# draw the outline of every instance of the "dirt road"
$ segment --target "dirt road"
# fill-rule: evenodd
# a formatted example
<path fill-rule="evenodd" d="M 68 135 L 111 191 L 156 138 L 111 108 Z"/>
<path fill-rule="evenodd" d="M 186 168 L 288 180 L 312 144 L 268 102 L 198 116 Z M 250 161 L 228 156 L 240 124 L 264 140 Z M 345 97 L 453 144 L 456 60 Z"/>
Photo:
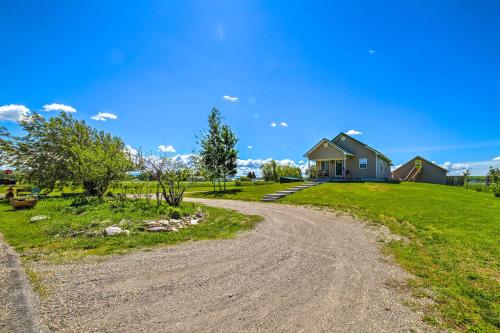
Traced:
<path fill-rule="evenodd" d="M 29 332 L 44 332 L 46 331 L 40 324 L 38 313 L 38 297 L 34 292 L 27 278 L 18 256 L 11 247 L 7 245 L 2 236 L 0 234 L 0 332 L 14 333 Z"/>
<path fill-rule="evenodd" d="M 394 286 L 408 277 L 401 269 L 383 259 L 377 245 L 377 233 L 361 222 L 327 212 L 292 206 L 247 202 L 201 199 L 196 201 L 209 205 L 234 209 L 245 213 L 262 215 L 265 219 L 255 229 L 230 240 L 202 241 L 150 251 L 110 257 L 104 261 L 59 265 L 39 265 L 36 269 L 41 272 L 43 282 L 49 285 L 49 296 L 43 300 L 41 312 L 44 321 L 51 329 L 67 332 L 274 332 L 279 331 L 302 332 L 402 332 L 425 329 L 418 316 L 403 304 L 406 296 Z"/>

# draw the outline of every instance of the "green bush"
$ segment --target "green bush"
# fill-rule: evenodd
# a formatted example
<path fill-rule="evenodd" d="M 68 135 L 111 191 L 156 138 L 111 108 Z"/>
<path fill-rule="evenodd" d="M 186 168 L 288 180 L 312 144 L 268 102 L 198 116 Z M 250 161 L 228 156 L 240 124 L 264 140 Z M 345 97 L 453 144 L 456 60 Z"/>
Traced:
<path fill-rule="evenodd" d="M 495 197 L 500 197 L 500 187 L 497 187 L 493 189 L 493 193 Z"/>
<path fill-rule="evenodd" d="M 89 204 L 89 201 L 87 197 L 85 196 L 79 196 L 72 200 L 70 207 L 79 207 L 84 206 Z"/>
<path fill-rule="evenodd" d="M 483 192 L 483 188 L 479 187 L 476 187 L 475 190 L 477 192 Z"/>
<path fill-rule="evenodd" d="M 183 215 L 180 209 L 176 208 L 172 208 L 171 207 L 169 215 L 171 217 L 169 218 L 178 219 L 182 218 Z"/>

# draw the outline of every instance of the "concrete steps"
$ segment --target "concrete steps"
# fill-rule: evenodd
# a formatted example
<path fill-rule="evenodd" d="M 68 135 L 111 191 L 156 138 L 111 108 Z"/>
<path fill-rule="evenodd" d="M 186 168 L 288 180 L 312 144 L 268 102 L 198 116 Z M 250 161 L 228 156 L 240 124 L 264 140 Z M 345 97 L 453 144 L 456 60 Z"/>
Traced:
<path fill-rule="evenodd" d="M 296 186 L 286 190 L 277 191 L 277 192 L 270 194 L 266 194 L 261 200 L 261 201 L 268 202 L 273 202 L 286 196 L 294 193 L 320 184 L 321 183 L 315 182 L 309 182 L 304 184 Z"/>

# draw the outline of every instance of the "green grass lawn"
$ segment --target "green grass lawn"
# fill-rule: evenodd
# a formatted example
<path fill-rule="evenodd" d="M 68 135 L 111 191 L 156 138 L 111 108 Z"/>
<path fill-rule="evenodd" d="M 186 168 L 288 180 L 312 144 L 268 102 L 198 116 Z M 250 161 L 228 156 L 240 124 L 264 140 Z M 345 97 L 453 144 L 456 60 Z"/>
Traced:
<path fill-rule="evenodd" d="M 85 205 L 71 208 L 72 199 L 51 198 L 40 201 L 34 209 L 28 210 L 14 210 L 6 203 L 0 203 L 0 230 L 7 242 L 20 252 L 23 258 L 27 260 L 35 260 L 42 257 L 51 260 L 61 260 L 72 259 L 87 255 L 101 255 L 113 253 L 120 253 L 131 249 L 149 247 L 157 245 L 167 245 L 194 240 L 222 238 L 233 237 L 237 232 L 250 229 L 261 219 L 256 216 L 246 216 L 232 211 L 185 203 L 178 209 L 172 209 L 164 205 L 158 210 L 153 202 L 148 202 L 144 200 L 107 200 L 103 203 Z M 208 214 L 205 222 L 182 229 L 177 232 L 159 233 L 151 233 L 140 229 L 143 220 L 162 218 L 167 218 L 177 215 L 188 215 L 197 211 L 201 209 Z M 130 235 L 103 236 L 102 232 L 105 227 L 117 224 L 124 219 L 129 221 L 122 228 L 132 231 Z M 33 223 L 29 221 L 32 216 L 47 215 L 50 219 Z M 94 232 L 95 236 L 88 236 Z"/>
<path fill-rule="evenodd" d="M 436 304 L 427 309 L 427 320 L 431 322 L 436 321 L 442 325 L 453 329 L 477 331 L 498 331 L 500 327 L 500 276 L 499 271 L 500 245 L 500 200 L 489 193 L 481 193 L 451 186 L 411 183 L 392 184 L 374 183 L 329 183 L 304 190 L 279 201 L 283 203 L 306 205 L 324 206 L 351 213 L 359 217 L 387 225 L 394 233 L 405 236 L 410 242 L 393 242 L 388 245 L 389 250 L 403 267 L 416 276 L 415 280 L 411 282 L 416 293 L 431 296 Z"/>
<path fill-rule="evenodd" d="M 118 183 L 112 184 L 107 191 L 116 194 L 152 194 L 156 193 L 157 187 L 157 183 L 153 181 L 123 181 Z M 272 183 L 264 181 L 227 181 L 226 186 L 227 190 L 249 186 L 266 186 L 272 184 Z M 63 194 L 68 194 L 83 193 L 83 188 L 66 186 L 61 189 L 56 189 L 48 194 L 49 197 L 59 197 Z M 212 182 L 200 182 L 193 182 L 189 187 L 187 191 L 190 192 L 203 192 L 212 191 Z M 0 199 L 5 194 L 9 186 L 5 185 L 0 185 Z M 15 187 L 30 188 L 30 186 L 21 184 L 12 186 Z"/>
<path fill-rule="evenodd" d="M 233 186 L 227 187 L 227 190 L 222 192 L 210 190 L 208 192 L 206 188 L 198 188 L 194 187 L 189 189 L 189 193 L 185 194 L 188 196 L 202 198 L 234 199 L 237 200 L 260 201 L 264 195 L 287 189 L 302 183 L 274 183 L 272 184 L 254 186 Z"/>

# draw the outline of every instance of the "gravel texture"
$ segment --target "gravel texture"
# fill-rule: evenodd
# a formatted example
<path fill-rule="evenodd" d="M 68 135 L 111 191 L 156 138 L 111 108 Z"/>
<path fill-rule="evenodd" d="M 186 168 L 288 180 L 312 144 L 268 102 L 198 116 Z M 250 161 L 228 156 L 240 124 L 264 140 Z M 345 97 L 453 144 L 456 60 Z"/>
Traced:
<path fill-rule="evenodd" d="M 30 284 L 27 279 L 25 272 L 20 263 L 19 258 L 12 248 L 7 245 L 0 233 L 0 332 L 4 333 L 11 332 L 15 333 L 22 332 L 45 332 L 46 330 L 40 324 L 40 319 L 37 312 L 38 306 L 38 297 L 33 291 Z"/>
<path fill-rule="evenodd" d="M 294 206 L 224 200 L 188 199 L 205 204 L 237 210 L 244 213 L 262 215 L 265 219 L 252 231 L 243 233 L 234 239 L 192 242 L 176 246 L 109 257 L 103 260 L 90 259 L 83 262 L 68 264 L 37 263 L 33 268 L 39 271 L 48 289 L 48 296 L 43 299 L 41 311 L 43 320 L 52 330 L 60 332 L 358 332 L 392 332 L 427 331 L 418 314 L 403 305 L 409 296 L 404 289 L 394 287 L 403 284 L 408 277 L 403 270 L 382 256 L 377 245 L 379 233 L 362 222 L 329 212 Z"/>

